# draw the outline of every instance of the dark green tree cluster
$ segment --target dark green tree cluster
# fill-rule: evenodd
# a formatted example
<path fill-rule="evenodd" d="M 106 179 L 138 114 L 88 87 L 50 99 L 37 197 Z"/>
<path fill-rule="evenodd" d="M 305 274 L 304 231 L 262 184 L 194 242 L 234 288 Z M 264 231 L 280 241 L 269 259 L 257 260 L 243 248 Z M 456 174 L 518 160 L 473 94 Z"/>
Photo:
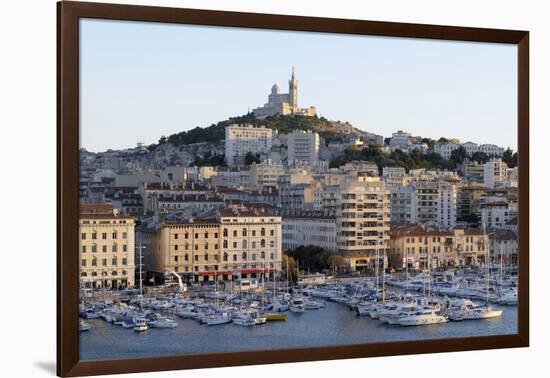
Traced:
<path fill-rule="evenodd" d="M 230 118 L 204 128 L 200 127 L 167 136 L 162 136 L 157 144 L 149 146 L 153 149 L 157 146 L 166 143 L 178 146 L 202 142 L 217 143 L 225 138 L 225 127 L 235 123 L 240 124 L 250 124 L 256 126 L 264 126 L 276 130 L 280 133 L 286 134 L 296 130 L 309 130 L 317 132 L 328 141 L 337 141 L 342 140 L 341 134 L 337 126 L 332 122 L 323 117 L 312 117 L 296 115 L 276 115 L 260 120 L 255 117 L 253 113 L 249 113 L 245 115 Z"/>
<path fill-rule="evenodd" d="M 335 265 L 338 269 L 339 268 L 345 265 L 344 259 L 340 256 L 335 255 L 331 252 L 321 247 L 310 245 L 300 246 L 294 249 L 287 251 L 286 254 L 294 259 L 298 265 L 299 269 L 304 271 L 319 272 L 325 270 L 332 270 Z"/>
<path fill-rule="evenodd" d="M 347 149 L 344 154 L 334 159 L 330 163 L 330 167 L 338 167 L 354 160 L 372 161 L 376 163 L 380 171 L 385 167 L 403 167 L 407 172 L 413 169 L 427 168 L 452 169 L 456 168 L 456 162 L 451 160 L 448 161 L 442 158 L 440 154 L 434 152 L 430 152 L 423 154 L 418 150 L 414 150 L 409 153 L 398 150 L 388 153 L 385 152 L 378 146 L 371 144 L 361 150 Z"/>
<path fill-rule="evenodd" d="M 225 127 L 235 123 L 251 123 L 253 124 L 257 121 L 253 114 L 250 113 L 245 115 L 231 118 L 227 120 L 225 120 L 204 128 L 198 126 L 190 130 L 171 135 L 167 137 L 165 136 L 161 137 L 158 144 L 169 143 L 175 146 L 178 146 L 202 142 L 217 143 L 225 138 Z"/>
<path fill-rule="evenodd" d="M 224 158 L 224 155 L 220 154 L 213 154 L 212 155 L 210 151 L 207 151 L 202 157 L 196 156 L 195 158 L 190 165 L 191 166 L 196 166 L 200 167 L 205 166 L 225 166 L 227 165 Z"/>
<path fill-rule="evenodd" d="M 505 150 L 502 156 L 502 160 L 507 164 L 509 168 L 512 168 L 517 167 L 518 159 L 517 152 L 513 152 L 512 150 L 508 148 L 509 149 Z"/>

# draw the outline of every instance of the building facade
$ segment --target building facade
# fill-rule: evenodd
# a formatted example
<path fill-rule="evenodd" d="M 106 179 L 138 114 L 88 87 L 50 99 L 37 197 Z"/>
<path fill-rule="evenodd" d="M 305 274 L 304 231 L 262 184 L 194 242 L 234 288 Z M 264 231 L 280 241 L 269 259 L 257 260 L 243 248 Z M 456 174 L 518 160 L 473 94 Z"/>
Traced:
<path fill-rule="evenodd" d="M 442 267 L 450 265 L 455 266 L 474 266 L 483 264 L 488 255 L 489 237 L 479 230 L 471 229 L 463 229 L 445 230 L 433 229 L 420 225 L 394 226 L 390 231 L 389 254 L 389 264 L 396 269 L 421 269 Z"/>
<path fill-rule="evenodd" d="M 282 251 L 282 222 L 281 217 L 241 208 L 230 208 L 217 211 L 215 218 L 209 219 L 163 220 L 157 227 L 141 230 L 140 234 L 149 251 L 147 258 L 147 270 L 165 276 L 175 273 L 190 282 L 224 281 L 245 278 L 273 277 L 280 270 Z"/>
<path fill-rule="evenodd" d="M 300 246 L 312 245 L 320 247 L 333 252 L 337 251 L 336 238 L 336 218 L 334 213 L 323 211 L 297 211 L 293 212 L 286 212 L 283 216 L 283 224 L 282 228 L 283 238 L 283 248 L 286 250 L 294 249 Z"/>
<path fill-rule="evenodd" d="M 320 143 L 320 137 L 318 133 L 299 130 L 301 131 L 294 131 L 288 135 L 288 163 L 291 164 L 298 161 L 303 162 L 315 163 L 319 161 Z"/>
<path fill-rule="evenodd" d="M 247 155 L 250 154 L 261 159 L 267 159 L 273 143 L 273 139 L 277 131 L 263 127 L 255 127 L 251 125 L 239 125 L 235 124 L 225 128 L 225 158 L 226 162 L 229 166 L 233 166 L 243 164 Z"/>
<path fill-rule="evenodd" d="M 336 213 L 337 237 L 337 245 L 338 251 L 348 262 L 351 269 L 358 270 L 373 266 L 377 258 L 381 259 L 387 251 L 389 239 L 390 211 L 390 193 L 385 188 L 384 182 L 377 177 L 359 177 L 346 179 L 341 185 L 341 190 Z"/>
<path fill-rule="evenodd" d="M 133 287 L 135 283 L 135 223 L 132 217 L 125 215 L 119 215 L 115 213 L 110 205 L 81 205 L 79 221 L 79 249 L 80 283 L 82 287 L 101 288 L 126 288 Z"/>

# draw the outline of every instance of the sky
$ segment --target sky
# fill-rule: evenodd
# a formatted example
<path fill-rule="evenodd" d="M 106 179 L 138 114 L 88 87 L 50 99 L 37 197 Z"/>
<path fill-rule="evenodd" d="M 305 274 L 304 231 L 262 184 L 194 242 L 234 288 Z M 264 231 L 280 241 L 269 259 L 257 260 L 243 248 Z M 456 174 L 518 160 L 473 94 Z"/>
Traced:
<path fill-rule="evenodd" d="M 441 136 L 479 143 L 490 143 L 517 149 L 517 53 L 515 45 L 330 34 L 120 21 L 81 19 L 80 24 L 80 111 L 81 146 L 93 152 L 132 147 L 138 142 L 156 143 L 160 137 L 199 126 L 204 127 L 263 105 L 274 83 L 279 85 L 281 93 L 287 93 L 291 70 L 294 65 L 298 82 L 298 103 L 300 107 L 316 106 L 318 114 L 332 120 L 348 121 L 357 128 L 387 137 L 398 130 L 436 139 Z"/>

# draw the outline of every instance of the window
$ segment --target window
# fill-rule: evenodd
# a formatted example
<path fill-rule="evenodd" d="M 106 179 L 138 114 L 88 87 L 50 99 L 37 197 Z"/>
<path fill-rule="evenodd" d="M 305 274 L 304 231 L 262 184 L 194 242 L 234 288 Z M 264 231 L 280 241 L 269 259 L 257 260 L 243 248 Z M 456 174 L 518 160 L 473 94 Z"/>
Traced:
<path fill-rule="evenodd" d="M 176 245 L 178 244 L 174 245 L 174 250 L 176 250 L 177 252 L 178 248 L 178 245 Z"/>
<path fill-rule="evenodd" d="M 122 238 L 125 239 L 127 239 L 127 233 L 125 232 L 122 233 Z"/>
<path fill-rule="evenodd" d="M 274 236 L 274 230 L 272 230 L 274 229 L 270 230 L 270 236 Z"/>
<path fill-rule="evenodd" d="M 86 233 L 82 233 L 81 235 L 81 239 L 84 240 L 86 240 Z"/>
<path fill-rule="evenodd" d="M 97 266 L 97 259 L 94 257 L 92 260 L 92 266 Z"/>
<path fill-rule="evenodd" d="M 246 249 L 247 247 L 247 240 L 243 240 L 243 249 Z"/>
<path fill-rule="evenodd" d="M 265 259 L 265 251 L 262 251 L 261 254 L 261 259 Z"/>
<path fill-rule="evenodd" d="M 198 255 L 194 255 L 194 260 L 197 261 L 198 261 Z"/>
<path fill-rule="evenodd" d="M 122 265 L 127 265 L 127 258 L 122 258 Z"/>
<path fill-rule="evenodd" d="M 242 259 L 245 260 L 247 259 L 247 254 L 248 253 L 244 252 L 242 254 Z"/>
<path fill-rule="evenodd" d="M 102 233 L 102 240 L 106 240 L 107 238 L 107 233 Z"/>
<path fill-rule="evenodd" d="M 199 245 L 197 244 L 196 244 L 194 249 L 197 250 L 198 250 Z"/>
<path fill-rule="evenodd" d="M 189 238 L 189 234 L 187 231 L 184 235 L 184 238 L 187 239 Z"/>
<path fill-rule="evenodd" d="M 265 236 L 265 228 L 261 228 L 261 234 L 260 232 L 261 236 Z"/>
<path fill-rule="evenodd" d="M 93 240 L 97 239 L 97 233 L 95 232 L 92 233 L 92 238 Z"/>
<path fill-rule="evenodd" d="M 223 231 L 223 236 L 226 237 L 228 236 L 228 231 L 229 230 L 225 229 Z"/>
<path fill-rule="evenodd" d="M 82 252 L 85 253 L 86 251 L 86 247 L 84 244 L 82 247 Z"/>
<path fill-rule="evenodd" d="M 262 239 L 260 244 L 261 248 L 264 248 L 265 246 L 265 241 L 266 240 Z"/>
<path fill-rule="evenodd" d="M 248 229 L 244 228 L 242 230 L 242 236 L 245 237 L 247 236 L 247 230 Z"/>
<path fill-rule="evenodd" d="M 107 266 L 107 259 L 102 259 L 102 266 Z"/>
<path fill-rule="evenodd" d="M 104 245 L 102 247 L 102 252 L 105 252 L 103 253 L 107 252 L 107 247 L 108 246 Z"/>
<path fill-rule="evenodd" d="M 223 261 L 228 261 L 228 255 L 229 254 L 225 253 L 223 255 Z"/>
<path fill-rule="evenodd" d="M 204 256 L 204 260 L 207 261 L 208 261 L 209 256 L 207 255 L 209 254 L 205 254 Z"/>
<path fill-rule="evenodd" d="M 127 252 L 127 245 L 124 244 L 122 247 L 123 247 L 123 252 Z"/>
<path fill-rule="evenodd" d="M 234 230 L 233 233 L 233 237 L 237 237 L 237 230 Z"/>
<path fill-rule="evenodd" d="M 195 233 L 195 237 L 194 235 L 195 239 L 198 239 L 199 238 L 198 233 Z"/>
<path fill-rule="evenodd" d="M 253 237 L 256 236 L 256 230 L 252 230 L 252 235 Z"/>
<path fill-rule="evenodd" d="M 92 252 L 97 252 L 97 246 L 96 245 L 92 245 Z"/>
<path fill-rule="evenodd" d="M 112 235 L 112 239 L 117 239 L 117 232 L 113 232 Z"/>
<path fill-rule="evenodd" d="M 176 232 L 174 235 L 174 239 L 178 239 L 178 235 Z"/>
<path fill-rule="evenodd" d="M 178 262 L 178 256 L 176 256 L 178 255 L 174 256 L 174 261 L 177 262 Z"/>
<path fill-rule="evenodd" d="M 112 252 L 117 252 L 118 248 L 117 249 L 117 245 L 113 245 L 112 248 Z"/>
<path fill-rule="evenodd" d="M 118 263 L 117 259 L 115 256 L 112 260 L 112 265 L 115 265 L 115 267 Z"/>
<path fill-rule="evenodd" d="M 238 248 L 237 245 L 238 247 L 238 243 L 237 242 L 233 242 L 233 247 L 234 249 Z"/>
<path fill-rule="evenodd" d="M 81 260 L 81 265 L 82 267 L 86 267 L 86 260 L 84 259 Z"/>
<path fill-rule="evenodd" d="M 233 261 L 237 261 L 237 256 L 235 253 L 233 256 Z"/>
<path fill-rule="evenodd" d="M 205 238 L 208 238 L 209 236 L 208 232 L 205 233 Z"/>

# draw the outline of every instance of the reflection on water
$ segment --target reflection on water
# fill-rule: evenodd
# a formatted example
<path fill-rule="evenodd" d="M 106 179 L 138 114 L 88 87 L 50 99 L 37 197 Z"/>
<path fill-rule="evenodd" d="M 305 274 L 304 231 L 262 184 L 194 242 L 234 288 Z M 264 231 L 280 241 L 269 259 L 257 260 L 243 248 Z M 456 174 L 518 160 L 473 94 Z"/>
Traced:
<path fill-rule="evenodd" d="M 513 334 L 517 333 L 517 307 L 503 307 L 504 311 L 502 318 L 412 327 L 390 326 L 366 317 L 358 317 L 344 305 L 328 302 L 325 309 L 307 311 L 302 314 L 286 312 L 287 320 L 283 322 L 270 322 L 263 326 L 242 327 L 229 324 L 214 326 L 200 325 L 197 321 L 188 319 L 177 319 L 179 326 L 174 329 L 151 329 L 142 333 L 137 332 L 107 323 L 102 320 L 88 320 L 92 327 L 91 331 L 80 333 L 80 358 L 85 360 L 126 358 L 152 356 L 197 354 L 202 353 L 311 347 L 394 341 Z"/>

